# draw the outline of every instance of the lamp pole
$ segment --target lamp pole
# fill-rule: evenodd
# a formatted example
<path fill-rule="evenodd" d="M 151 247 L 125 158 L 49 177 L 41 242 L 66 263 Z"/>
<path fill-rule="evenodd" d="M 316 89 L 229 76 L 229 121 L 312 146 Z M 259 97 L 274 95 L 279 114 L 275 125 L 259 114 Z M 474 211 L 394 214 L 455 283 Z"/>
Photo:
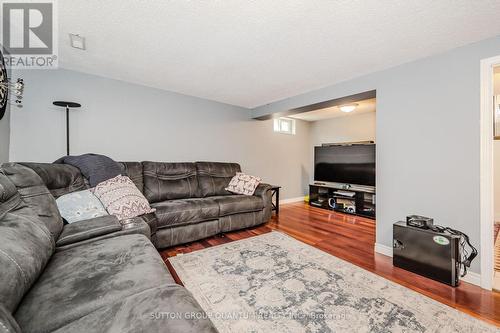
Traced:
<path fill-rule="evenodd" d="M 66 149 L 68 157 L 70 153 L 70 135 L 69 118 L 69 114 L 70 108 L 77 108 L 81 107 L 81 104 L 75 102 L 59 101 L 54 101 L 53 104 L 54 105 L 62 107 L 65 107 L 66 115 Z"/>

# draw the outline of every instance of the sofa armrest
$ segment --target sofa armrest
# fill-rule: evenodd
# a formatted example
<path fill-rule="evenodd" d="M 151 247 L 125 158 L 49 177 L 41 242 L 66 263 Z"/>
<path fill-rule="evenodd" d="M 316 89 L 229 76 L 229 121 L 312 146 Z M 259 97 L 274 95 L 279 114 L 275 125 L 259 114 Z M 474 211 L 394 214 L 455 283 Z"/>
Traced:
<path fill-rule="evenodd" d="M 135 218 L 133 219 L 140 219 L 149 225 L 151 234 L 152 236 L 156 234 L 157 228 L 157 222 L 158 222 L 156 214 L 154 212 L 152 213 L 145 214 Z"/>
<path fill-rule="evenodd" d="M 61 234 L 56 243 L 56 246 L 61 246 L 70 244 L 108 234 L 122 230 L 122 226 L 117 217 L 112 215 L 108 215 L 99 217 L 77 222 L 71 224 L 65 225 Z"/>
<path fill-rule="evenodd" d="M 127 228 L 127 223 L 132 222 L 137 226 L 145 224 L 147 228 L 148 232 L 147 236 L 152 242 L 156 247 L 156 235 L 158 220 L 156 214 L 153 212 L 136 217 L 131 219 L 127 219 L 122 221 L 123 229 L 130 232 L 132 230 L 128 227 L 132 227 L 129 224 Z M 143 225 L 140 229 L 146 229 Z M 144 234 L 144 232 L 140 232 Z"/>
<path fill-rule="evenodd" d="M 105 239 L 117 237 L 124 235 L 135 234 L 141 234 L 145 236 L 152 241 L 151 237 L 150 228 L 148 224 L 140 217 L 136 217 L 134 218 L 120 221 L 121 229 L 117 231 L 101 235 L 72 243 L 66 244 L 68 245 L 57 246 L 56 251 L 61 251 L 81 245 L 86 244 Z"/>
<path fill-rule="evenodd" d="M 260 183 L 257 187 L 254 193 L 254 196 L 260 196 L 262 197 L 268 195 L 268 191 L 270 191 L 272 187 L 270 184 L 262 183 Z"/>
<path fill-rule="evenodd" d="M 260 183 L 254 192 L 254 196 L 257 196 L 262 198 L 264 204 L 263 213 L 264 213 L 263 218 L 264 221 L 268 221 L 271 217 L 272 213 L 272 191 L 271 193 L 272 186 L 268 184 L 264 183 Z"/>

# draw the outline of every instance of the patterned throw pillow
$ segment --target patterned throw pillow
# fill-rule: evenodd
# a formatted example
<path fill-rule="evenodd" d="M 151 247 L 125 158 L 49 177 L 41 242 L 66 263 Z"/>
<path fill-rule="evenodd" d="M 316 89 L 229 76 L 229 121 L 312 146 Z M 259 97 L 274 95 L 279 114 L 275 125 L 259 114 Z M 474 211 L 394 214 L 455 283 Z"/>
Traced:
<path fill-rule="evenodd" d="M 239 172 L 238 171 L 234 177 L 231 180 L 229 184 L 225 189 L 230 192 L 238 194 L 250 195 L 254 195 L 255 190 L 260 183 L 261 182 L 261 178 L 249 175 Z"/>
<path fill-rule="evenodd" d="M 119 220 L 131 218 L 156 211 L 151 208 L 147 200 L 144 196 L 130 179 L 129 177 L 119 175 L 113 178 L 100 183 L 94 188 L 93 192 L 103 204 L 109 214 L 117 216 Z"/>
<path fill-rule="evenodd" d="M 56 200 L 57 205 L 61 215 L 68 223 L 71 223 L 98 217 L 108 215 L 107 211 L 97 197 L 89 190 L 84 190 L 67 194 L 60 197 Z"/>

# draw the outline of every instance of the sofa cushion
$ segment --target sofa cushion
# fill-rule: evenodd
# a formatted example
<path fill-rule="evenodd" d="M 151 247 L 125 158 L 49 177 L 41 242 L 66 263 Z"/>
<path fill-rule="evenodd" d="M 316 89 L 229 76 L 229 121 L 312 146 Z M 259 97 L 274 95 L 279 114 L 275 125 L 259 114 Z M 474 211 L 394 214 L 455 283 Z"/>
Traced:
<path fill-rule="evenodd" d="M 154 212 L 154 209 L 151 208 L 147 200 L 132 181 L 128 177 L 120 175 L 105 181 L 97 185 L 92 191 L 95 195 L 102 203 L 109 214 L 117 216 L 119 220 L 127 219 Z"/>
<path fill-rule="evenodd" d="M 98 309 L 140 292 L 162 285 L 175 283 L 159 254 L 149 240 L 144 235 L 126 235 L 93 242 L 64 250 L 55 253 L 37 282 L 26 295 L 15 314 L 15 318 L 24 333 L 33 332 L 50 332 L 70 323 Z"/>
<path fill-rule="evenodd" d="M 62 195 L 76 191 L 80 191 L 88 188 L 84 178 L 79 169 L 73 166 L 64 164 L 42 163 L 18 163 L 35 171 L 41 178 L 46 186 L 54 197 L 57 198 Z"/>
<path fill-rule="evenodd" d="M 66 194 L 56 199 L 57 206 L 61 215 L 66 222 L 71 223 L 107 215 L 109 215 L 99 199 L 88 189 L 82 191 L 78 191 Z"/>
<path fill-rule="evenodd" d="M 196 169 L 197 169 L 200 193 L 202 197 L 216 196 L 221 195 L 230 195 L 232 194 L 225 189 L 231 180 L 236 174 L 237 172 L 241 172 L 240 165 L 235 163 L 207 162 L 196 162 Z"/>
<path fill-rule="evenodd" d="M 57 239 L 63 227 L 63 221 L 54 198 L 49 191 L 41 178 L 34 170 L 22 165 L 14 163 L 7 163 L 2 165 L 3 172 L 16 187 L 20 194 L 22 199 L 38 216 L 37 220 L 41 221 L 49 230 L 55 239 Z"/>
<path fill-rule="evenodd" d="M 21 332 L 20 328 L 15 320 L 12 316 L 10 312 L 6 310 L 4 306 L 0 303 L 0 333 L 21 333 Z"/>
<path fill-rule="evenodd" d="M 158 220 L 158 228 L 161 228 L 177 226 L 204 221 L 216 219 L 219 217 L 219 205 L 213 198 L 193 198 L 191 199 L 182 199 L 165 201 L 152 204 L 153 207 L 156 208 L 156 213 Z"/>
<path fill-rule="evenodd" d="M 208 333 L 216 333 L 217 331 L 193 296 L 184 287 L 177 285 L 166 285 L 146 290 L 115 302 L 99 309 L 57 330 L 56 333 L 91 332 L 117 332 L 124 333 L 147 332 L 183 333 L 195 333 L 199 332 Z M 171 318 L 173 314 L 182 316 L 181 317 Z"/>
<path fill-rule="evenodd" d="M 23 297 L 38 277 L 48 262 L 55 249 L 54 241 L 49 231 L 41 221 L 37 213 L 28 207 L 22 200 L 14 185 L 4 174 L 0 174 L 0 292 L 0 301 L 8 311 L 13 312 Z"/>
<path fill-rule="evenodd" d="M 143 162 L 144 182 L 144 194 L 150 203 L 160 202 L 166 200 L 181 199 L 198 197 L 198 182 L 195 163 L 174 163 L 152 162 Z"/>
<path fill-rule="evenodd" d="M 264 203 L 261 197 L 245 195 L 229 195 L 227 196 L 221 196 L 211 197 L 218 203 L 220 211 L 219 215 L 224 216 L 241 213 L 258 211 L 264 209 Z"/>

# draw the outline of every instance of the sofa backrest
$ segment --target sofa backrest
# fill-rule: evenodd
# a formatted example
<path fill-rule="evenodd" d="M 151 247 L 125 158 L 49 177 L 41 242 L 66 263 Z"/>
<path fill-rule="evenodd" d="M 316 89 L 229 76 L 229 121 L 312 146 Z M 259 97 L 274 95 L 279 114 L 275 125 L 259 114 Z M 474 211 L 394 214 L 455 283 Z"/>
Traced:
<path fill-rule="evenodd" d="M 56 240 L 59 236 L 63 227 L 63 221 L 59 211 L 55 200 L 53 196 L 49 191 L 41 177 L 32 169 L 20 164 L 14 163 L 4 163 L 2 167 L 3 172 L 16 187 L 21 196 L 21 199 L 33 209 L 38 216 L 38 218 L 49 230 Z"/>
<path fill-rule="evenodd" d="M 90 187 L 88 180 L 84 178 L 84 177 L 78 168 L 68 164 L 48 163 L 41 163 L 23 162 L 18 164 L 20 164 L 32 169 L 40 176 L 51 193 L 56 198 L 66 194 L 87 189 Z M 125 174 L 131 179 L 141 192 L 143 192 L 143 177 L 142 162 L 119 162 L 122 166 Z"/>
<path fill-rule="evenodd" d="M 198 180 L 196 171 L 196 167 L 194 163 L 176 163 L 154 162 L 142 162 L 143 166 L 144 186 L 144 194 L 148 201 L 151 203 L 167 200 L 189 198 L 199 197 L 198 184 Z"/>
<path fill-rule="evenodd" d="M 241 168 L 239 164 L 235 163 L 209 162 L 195 162 L 198 178 L 201 197 L 224 195 L 230 195 L 231 193 L 225 190 L 231 180 L 237 172 L 241 172 Z"/>
<path fill-rule="evenodd" d="M 179 163 L 157 162 L 146 161 L 144 162 L 120 162 L 124 169 L 124 173 L 128 176 L 151 203 L 167 200 L 224 195 L 231 195 L 225 189 L 236 172 L 241 172 L 240 164 L 235 163 L 213 162 Z M 49 163 L 19 163 L 32 169 L 40 176 L 44 183 L 55 198 L 65 194 L 89 188 L 89 184 L 78 169 L 70 165 Z"/>
<path fill-rule="evenodd" d="M 122 164 L 124 171 L 124 175 L 128 176 L 134 183 L 141 192 L 144 193 L 143 169 L 142 163 L 140 162 L 118 162 Z"/>
<path fill-rule="evenodd" d="M 88 188 L 84 178 L 79 169 L 73 166 L 66 164 L 42 163 L 18 163 L 33 170 L 38 174 L 54 197 L 57 198 L 61 196 L 72 192 L 84 190 Z"/>
<path fill-rule="evenodd" d="M 19 192 L 13 182 L 4 174 L 0 172 L 0 282 L 0 301 L 6 310 L 13 314 L 23 297 L 43 270 L 55 250 L 54 239 L 49 231 L 40 220 L 40 216 L 23 201 Z"/>

